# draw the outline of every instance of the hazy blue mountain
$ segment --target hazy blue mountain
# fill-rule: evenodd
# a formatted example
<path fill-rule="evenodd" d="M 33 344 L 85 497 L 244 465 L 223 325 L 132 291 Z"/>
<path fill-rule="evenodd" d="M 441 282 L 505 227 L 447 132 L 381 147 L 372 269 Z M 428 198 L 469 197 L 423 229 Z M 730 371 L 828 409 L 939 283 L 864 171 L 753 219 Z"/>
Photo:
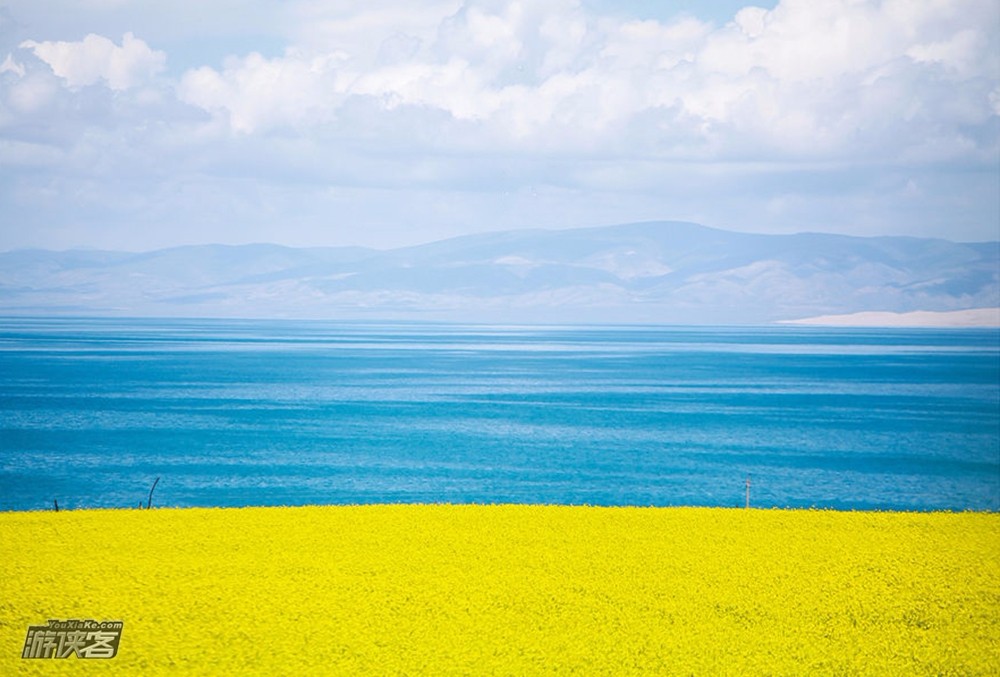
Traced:
<path fill-rule="evenodd" d="M 358 248 L 293 248 L 271 245 L 180 247 L 138 254 L 103 251 L 17 251 L 0 254 L 0 314 L 103 314 L 107 315 L 417 319 L 481 321 L 712 323 L 754 323 L 866 311 L 947 311 L 1000 306 L 1000 245 L 902 237 L 864 238 L 825 234 L 765 235 L 730 232 L 687 223 L 659 222 L 558 231 L 526 230 L 468 236 L 387 251 Z"/>

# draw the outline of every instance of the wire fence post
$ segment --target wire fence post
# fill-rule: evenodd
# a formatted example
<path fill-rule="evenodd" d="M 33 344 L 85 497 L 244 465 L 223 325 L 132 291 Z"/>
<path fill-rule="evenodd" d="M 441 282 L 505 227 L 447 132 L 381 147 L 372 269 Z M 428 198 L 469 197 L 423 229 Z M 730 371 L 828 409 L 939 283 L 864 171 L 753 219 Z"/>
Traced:
<path fill-rule="evenodd" d="M 746 509 L 750 509 L 750 494 L 751 480 L 749 475 L 747 475 L 745 483 L 746 491 L 746 500 L 745 505 Z"/>

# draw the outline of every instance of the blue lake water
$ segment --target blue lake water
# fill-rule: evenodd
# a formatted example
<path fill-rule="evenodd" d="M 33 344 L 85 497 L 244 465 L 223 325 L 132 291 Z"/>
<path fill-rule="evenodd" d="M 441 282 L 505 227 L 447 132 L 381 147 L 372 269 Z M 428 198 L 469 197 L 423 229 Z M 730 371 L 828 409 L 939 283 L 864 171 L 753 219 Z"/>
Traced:
<path fill-rule="evenodd" d="M 749 475 L 752 505 L 849 509 L 1000 510 L 1000 336 L 996 330 L 860 330 L 803 328 L 519 327 L 313 322 L 33 319 L 0 319 L 0 510 L 98 507 L 135 507 L 146 502 L 152 481 L 161 478 L 152 499 L 155 506 L 205 506 L 439 502 L 742 506 Z"/>

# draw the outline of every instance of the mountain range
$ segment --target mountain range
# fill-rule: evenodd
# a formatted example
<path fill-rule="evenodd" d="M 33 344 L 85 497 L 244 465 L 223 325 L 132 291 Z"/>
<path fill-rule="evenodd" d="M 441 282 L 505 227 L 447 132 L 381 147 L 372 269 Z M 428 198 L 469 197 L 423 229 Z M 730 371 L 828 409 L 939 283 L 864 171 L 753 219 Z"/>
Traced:
<path fill-rule="evenodd" d="M 522 230 L 463 236 L 417 246 L 386 250 L 359 248 L 294 248 L 270 244 L 186 246 L 147 252 L 22 250 L 0 253 L 0 314 L 355 319 L 414 319 L 483 322 L 622 322 L 700 324 L 753 324 L 865 312 L 959 311 L 1000 306 L 1000 242 L 964 243 L 914 237 L 861 237 L 815 233 L 779 235 L 732 232 L 684 222 L 649 222 L 566 230 Z"/>

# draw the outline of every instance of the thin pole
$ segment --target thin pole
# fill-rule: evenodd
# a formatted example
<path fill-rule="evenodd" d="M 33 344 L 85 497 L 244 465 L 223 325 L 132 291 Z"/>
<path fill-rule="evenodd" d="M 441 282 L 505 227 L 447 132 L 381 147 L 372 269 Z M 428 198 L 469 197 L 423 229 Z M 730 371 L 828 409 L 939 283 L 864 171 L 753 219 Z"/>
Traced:
<path fill-rule="evenodd" d="M 751 480 L 748 474 L 745 482 L 746 490 L 746 504 L 745 506 L 748 510 L 750 507 L 750 494 Z"/>
<path fill-rule="evenodd" d="M 157 477 L 152 486 L 149 495 L 146 508 L 149 509 L 151 505 L 151 501 L 154 490 L 159 481 L 160 477 Z"/>

